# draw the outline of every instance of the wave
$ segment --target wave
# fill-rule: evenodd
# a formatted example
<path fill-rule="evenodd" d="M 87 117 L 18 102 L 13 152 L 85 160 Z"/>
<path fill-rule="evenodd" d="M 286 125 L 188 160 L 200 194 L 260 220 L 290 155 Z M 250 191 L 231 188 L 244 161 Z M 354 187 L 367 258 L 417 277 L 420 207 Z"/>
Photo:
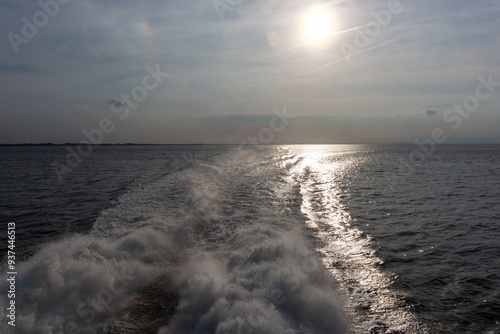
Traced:
<path fill-rule="evenodd" d="M 192 156 L 193 163 L 169 173 L 151 184 L 138 186 L 101 214 L 90 233 L 83 235 L 73 235 L 43 247 L 30 259 L 19 265 L 16 297 L 20 306 L 16 316 L 17 333 L 70 333 L 74 332 L 133 333 L 345 333 L 346 324 L 336 291 L 338 285 L 322 264 L 306 236 L 304 218 L 300 212 L 297 187 L 277 164 L 271 162 L 262 164 L 255 156 L 242 157 L 231 151 L 217 156 L 207 157 Z M 4 317 L 7 300 L 2 294 L 0 316 Z M 1 282 L 1 291 L 6 291 L 6 283 Z"/>

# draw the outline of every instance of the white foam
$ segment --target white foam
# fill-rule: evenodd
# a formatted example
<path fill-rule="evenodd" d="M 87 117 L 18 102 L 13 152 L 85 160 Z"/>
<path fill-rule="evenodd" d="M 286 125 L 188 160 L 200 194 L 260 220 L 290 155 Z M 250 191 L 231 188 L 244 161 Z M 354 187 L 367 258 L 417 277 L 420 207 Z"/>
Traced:
<path fill-rule="evenodd" d="M 297 190 L 282 176 L 276 175 L 277 166 L 273 164 L 262 165 L 259 172 L 249 169 L 252 165 L 229 152 L 208 164 L 214 164 L 214 168 L 195 164 L 193 168 L 168 175 L 153 184 L 142 186 L 124 196 L 97 219 L 94 230 L 86 235 L 75 235 L 44 247 L 34 256 L 19 266 L 18 300 L 21 305 L 18 309 L 16 327 L 19 333 L 61 333 L 76 328 L 97 332 L 125 308 L 134 308 L 142 288 L 156 284 L 171 284 L 178 294 L 179 304 L 171 321 L 158 330 L 163 333 L 344 333 L 345 326 L 335 289 L 335 283 L 319 261 L 305 238 L 303 217 L 298 212 L 287 212 L 290 208 L 276 196 L 297 196 Z M 6 298 L 1 298 L 0 316 L 4 317 Z M 238 202 L 232 196 L 236 193 L 246 197 Z M 157 278 L 165 275 L 169 277 L 168 283 Z M 1 282 L 0 288 L 4 291 L 7 284 Z M 262 177 L 270 177 L 264 183 Z"/>

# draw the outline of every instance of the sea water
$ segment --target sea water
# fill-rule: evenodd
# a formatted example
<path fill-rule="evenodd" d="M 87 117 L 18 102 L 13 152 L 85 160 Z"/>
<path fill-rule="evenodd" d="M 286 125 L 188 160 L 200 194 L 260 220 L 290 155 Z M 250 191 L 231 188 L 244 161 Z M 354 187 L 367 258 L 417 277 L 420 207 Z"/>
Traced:
<path fill-rule="evenodd" d="M 98 146 L 61 178 L 54 169 L 54 162 L 64 163 L 68 153 L 64 147 L 0 147 L 0 183 L 2 274 L 7 274 L 7 222 L 16 223 L 16 327 L 7 325 L 9 283 L 0 281 L 0 333 L 443 333 L 500 333 L 500 145 L 446 145 L 415 155 L 415 145 L 364 145 L 198 146 L 162 146 Z"/>

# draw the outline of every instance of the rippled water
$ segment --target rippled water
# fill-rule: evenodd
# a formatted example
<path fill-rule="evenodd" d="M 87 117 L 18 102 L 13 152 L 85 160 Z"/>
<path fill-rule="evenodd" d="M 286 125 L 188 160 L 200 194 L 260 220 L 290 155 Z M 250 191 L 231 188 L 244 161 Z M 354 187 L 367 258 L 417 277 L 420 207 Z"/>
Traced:
<path fill-rule="evenodd" d="M 262 147 L 200 146 L 98 147 L 60 184 L 51 166 L 52 161 L 64 161 L 66 152 L 63 147 L 0 148 L 1 220 L 17 222 L 18 252 L 25 260 L 19 267 L 17 328 L 19 333 L 57 333 L 75 330 L 110 333 L 493 333 L 500 332 L 500 208 L 500 145 L 444 146 L 416 162 L 412 146 L 315 145 L 311 146 L 268 146 Z M 6 284 L 2 282 L 1 315 L 5 319 Z M 2 333 L 9 330 L 2 322 Z"/>

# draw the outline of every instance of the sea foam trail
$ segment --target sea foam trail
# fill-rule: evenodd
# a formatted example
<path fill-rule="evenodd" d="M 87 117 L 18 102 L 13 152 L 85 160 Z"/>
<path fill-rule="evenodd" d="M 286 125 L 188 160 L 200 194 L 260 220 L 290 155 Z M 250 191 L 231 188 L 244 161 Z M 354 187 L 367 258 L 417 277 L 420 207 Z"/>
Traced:
<path fill-rule="evenodd" d="M 305 243 L 302 217 L 295 206 L 278 196 L 287 192 L 296 197 L 296 190 L 283 180 L 282 176 L 271 176 L 278 174 L 274 164 L 261 165 L 261 161 L 237 161 L 226 157 L 209 166 L 203 166 L 199 169 L 191 171 L 192 189 L 196 189 L 190 207 L 206 212 L 193 215 L 205 217 L 200 221 L 194 219 L 198 232 L 191 236 L 198 241 L 197 246 L 189 250 L 189 256 L 173 275 L 173 280 L 180 297 L 179 307 L 170 324 L 160 329 L 160 333 L 299 333 L 303 332 L 330 333 L 342 333 L 344 327 L 341 312 L 337 304 L 337 297 L 333 293 L 335 284 L 321 266 Z M 199 193 L 212 194 L 207 198 L 199 197 Z M 209 183 L 210 192 L 205 190 Z M 199 227 L 208 221 L 205 227 Z"/>
<path fill-rule="evenodd" d="M 304 217 L 300 211 L 300 190 L 295 183 L 287 181 L 287 173 L 265 152 L 246 157 L 230 151 L 216 157 L 202 159 L 195 155 L 189 168 L 178 170 L 149 185 L 142 186 L 125 195 L 97 219 L 93 231 L 85 235 L 75 235 L 46 246 L 19 267 L 18 302 L 22 304 L 17 313 L 17 333 L 79 333 L 92 332 L 123 333 L 129 332 L 162 333 L 343 333 L 346 329 L 336 293 L 336 283 L 318 260 L 304 227 Z M 2 313 L 5 309 L 7 298 L 0 299 Z M 6 285 L 2 282 L 0 288 L 5 292 Z"/>

